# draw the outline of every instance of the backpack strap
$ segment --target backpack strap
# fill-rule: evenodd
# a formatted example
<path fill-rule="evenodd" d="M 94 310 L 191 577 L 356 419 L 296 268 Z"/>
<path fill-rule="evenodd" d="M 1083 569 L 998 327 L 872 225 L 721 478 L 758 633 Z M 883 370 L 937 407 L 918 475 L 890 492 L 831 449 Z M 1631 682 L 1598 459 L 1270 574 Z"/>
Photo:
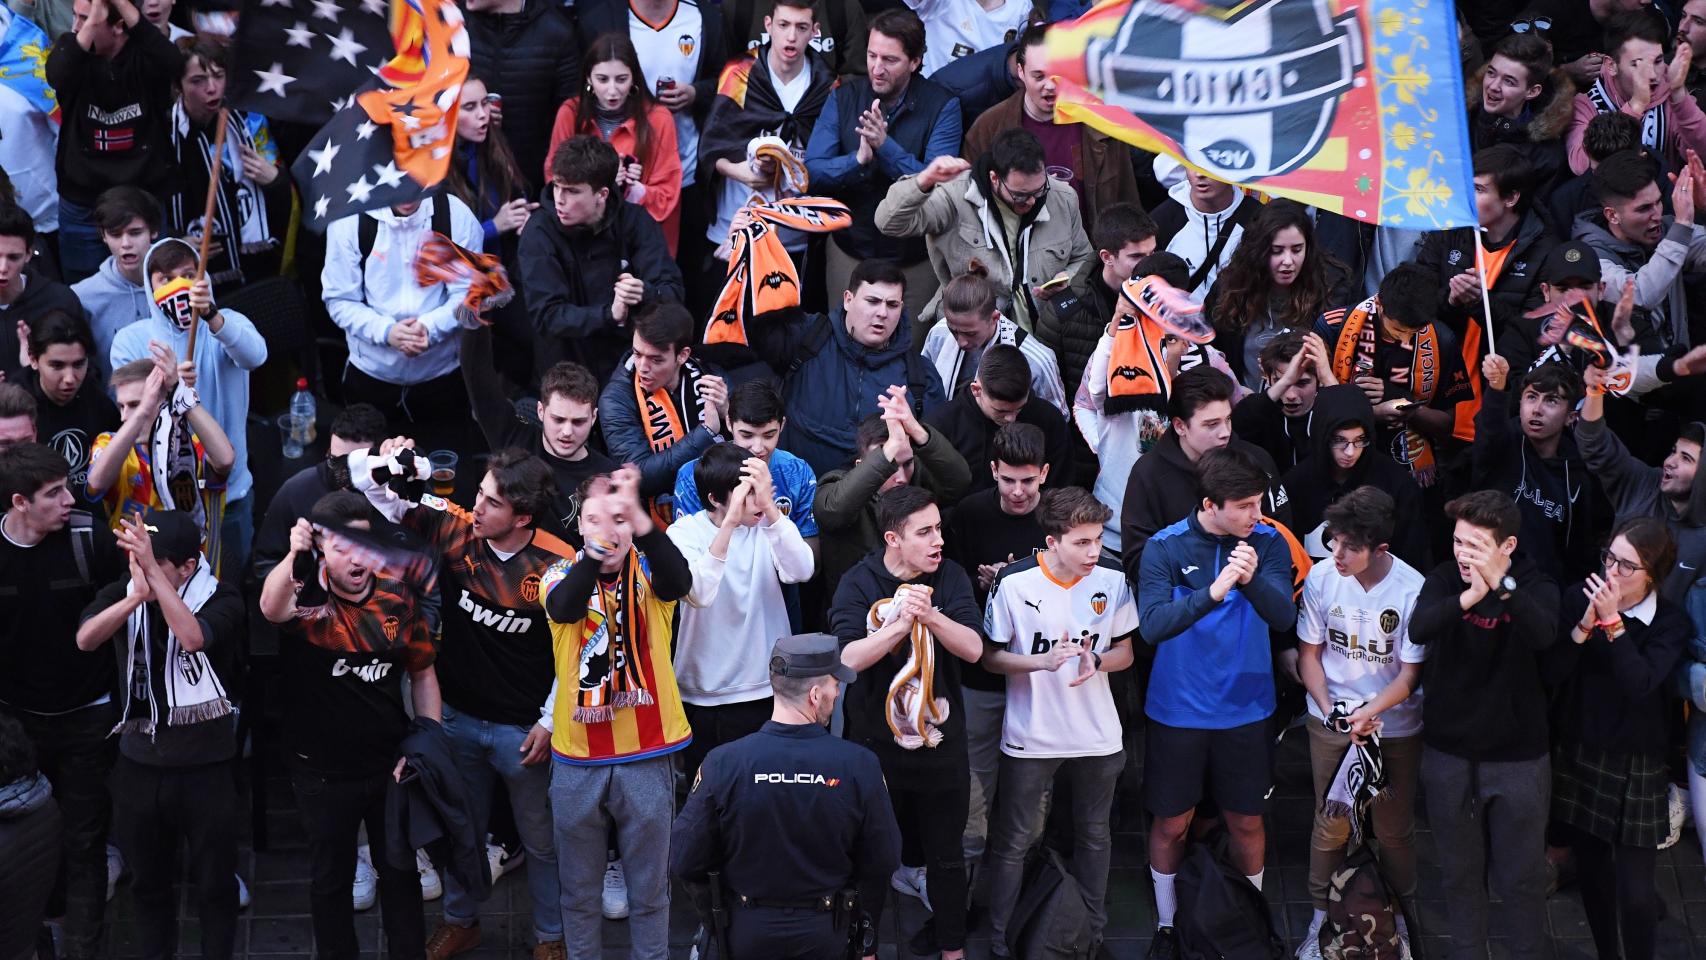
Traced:
<path fill-rule="evenodd" d="M 920 354 L 908 348 L 904 355 L 909 400 L 915 416 L 921 420 L 924 416 L 923 401 L 928 381 L 927 373 L 928 367 Z"/>
<path fill-rule="evenodd" d="M 1261 205 L 1252 197 L 1247 194 L 1223 224 L 1211 249 L 1204 260 L 1190 276 L 1187 292 L 1198 288 L 1221 256 L 1229 242 L 1233 227 L 1241 228 L 1247 225 Z"/>
<path fill-rule="evenodd" d="M 67 526 L 70 534 L 73 556 L 82 580 L 86 583 L 93 583 L 92 568 L 92 554 L 94 549 L 93 528 L 93 516 L 86 511 L 72 510 L 69 515 Z"/>
<path fill-rule="evenodd" d="M 818 355 L 829 340 L 832 333 L 827 315 L 817 314 L 801 340 L 788 367 L 782 374 L 784 379 L 793 375 L 808 361 Z"/>
<path fill-rule="evenodd" d="M 452 234 L 451 204 L 448 192 L 442 192 L 430 199 L 433 205 L 431 216 L 431 230 L 449 239 L 455 240 Z"/>
<path fill-rule="evenodd" d="M 358 251 L 359 255 L 358 270 L 363 281 L 361 286 L 363 302 L 366 303 L 365 270 L 376 243 L 378 222 L 364 213 L 357 213 L 358 235 Z"/>

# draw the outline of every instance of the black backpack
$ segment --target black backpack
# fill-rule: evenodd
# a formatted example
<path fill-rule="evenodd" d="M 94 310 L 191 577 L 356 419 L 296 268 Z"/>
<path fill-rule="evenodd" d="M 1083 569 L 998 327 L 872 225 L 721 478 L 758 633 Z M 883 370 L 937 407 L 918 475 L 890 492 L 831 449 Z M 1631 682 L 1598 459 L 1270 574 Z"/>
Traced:
<path fill-rule="evenodd" d="M 1058 853 L 1045 846 L 1039 846 L 1038 852 L 1027 865 L 1020 892 L 1006 929 L 1009 955 L 1017 960 L 1088 960 L 1095 955 L 1090 929 L 1091 915 L 1081 887 L 1065 869 Z"/>
<path fill-rule="evenodd" d="M 1283 941 L 1275 931 L 1268 903 L 1261 892 L 1208 844 L 1196 843 L 1178 873 L 1176 887 L 1178 900 L 1175 927 L 1181 960 L 1286 960 L 1288 952 Z"/>

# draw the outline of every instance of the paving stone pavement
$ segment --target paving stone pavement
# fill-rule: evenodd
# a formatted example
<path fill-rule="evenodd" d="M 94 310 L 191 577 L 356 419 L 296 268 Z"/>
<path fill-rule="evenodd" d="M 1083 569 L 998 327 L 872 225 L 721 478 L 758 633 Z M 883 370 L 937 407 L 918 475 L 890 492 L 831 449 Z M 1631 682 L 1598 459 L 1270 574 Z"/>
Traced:
<path fill-rule="evenodd" d="M 251 960 L 300 960 L 311 955 L 312 944 L 308 905 L 307 856 L 302 832 L 287 781 L 274 778 L 268 785 L 270 847 L 259 853 L 250 848 L 246 815 L 239 863 L 254 900 L 239 922 L 237 956 Z M 1311 914 L 1306 887 L 1306 866 L 1312 805 L 1306 744 L 1295 729 L 1280 745 L 1277 755 L 1277 781 L 1270 807 L 1270 846 L 1265 888 L 1282 935 L 1295 946 Z M 1114 842 L 1107 937 L 1108 953 L 1121 960 L 1143 957 L 1154 922 L 1138 793 L 1141 762 L 1134 758 L 1126 772 Z M 1668 914 L 1660 926 L 1658 954 L 1664 960 L 1706 960 L 1706 873 L 1697 836 L 1690 827 L 1679 844 L 1660 855 L 1657 884 Z M 482 915 L 483 943 L 466 960 L 529 960 L 532 930 L 524 880 L 519 871 L 501 878 Z M 1445 919 L 1432 836 L 1424 821 L 1418 825 L 1420 909 L 1428 960 L 1444 960 L 1450 940 L 1439 935 Z M 1576 890 L 1567 889 L 1553 897 L 1547 905 L 1554 960 L 1589 960 L 1596 955 Z M 904 937 L 916 931 L 927 916 L 917 900 L 892 894 L 881 955 L 886 960 L 908 960 Z M 113 958 L 134 957 L 136 950 L 128 888 L 122 887 L 109 909 L 108 951 Z M 677 895 L 672 913 L 671 958 L 686 958 L 695 923 L 683 897 Z M 357 916 L 357 928 L 364 956 L 383 956 L 378 907 Z M 627 924 L 605 922 L 605 960 L 627 957 Z M 190 958 L 200 954 L 194 910 L 185 902 L 180 954 Z M 1492 960 L 1504 960 L 1509 955 L 1497 935 L 1504 926 L 1498 903 L 1494 903 Z M 978 960 L 988 956 L 987 930 L 974 929 L 967 955 Z M 429 926 L 438 919 L 438 902 L 426 904 Z"/>

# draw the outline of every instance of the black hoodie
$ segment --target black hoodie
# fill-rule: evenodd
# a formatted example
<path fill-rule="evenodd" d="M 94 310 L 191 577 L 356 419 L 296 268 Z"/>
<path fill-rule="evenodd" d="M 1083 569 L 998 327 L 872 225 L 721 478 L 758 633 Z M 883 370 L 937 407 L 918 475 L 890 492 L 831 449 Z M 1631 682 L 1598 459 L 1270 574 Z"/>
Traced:
<path fill-rule="evenodd" d="M 1492 488 L 1510 494 L 1523 516 L 1518 540 L 1547 573 L 1560 583 L 1578 580 L 1597 569 L 1597 504 L 1603 495 L 1579 451 L 1572 430 L 1564 430 L 1555 457 L 1542 457 L 1514 420 L 1511 390 L 1494 390 L 1489 386 L 1482 395 L 1482 406 L 1476 417 L 1476 438 L 1471 449 L 1471 481 L 1474 489 Z"/>
<path fill-rule="evenodd" d="M 645 302 L 679 302 L 685 294 L 680 266 L 670 256 L 659 224 L 640 206 L 611 197 L 599 222 L 591 227 L 564 227 L 555 214 L 553 189 L 547 186 L 540 195 L 539 206 L 521 233 L 518 252 L 520 284 L 542 350 L 544 367 L 560 359 L 574 359 L 586 366 L 601 382 L 608 382 L 622 357 L 632 346 L 631 330 L 611 317 L 616 278 L 625 271 L 645 283 Z"/>
<path fill-rule="evenodd" d="M 1120 521 L 1122 566 L 1135 591 L 1139 576 L 1142 552 L 1150 537 L 1160 530 L 1192 514 L 1200 503 L 1196 465 L 1185 454 L 1174 431 L 1169 430 L 1136 462 L 1129 475 Z M 1234 436 L 1228 445 L 1253 457 L 1273 480 L 1263 504 L 1263 514 L 1295 530 L 1287 491 L 1272 460 L 1264 450 Z"/>
<path fill-rule="evenodd" d="M 81 49 L 72 32 L 59 36 L 45 62 L 45 79 L 56 90 L 63 117 L 57 155 L 58 187 L 63 198 L 81 206 L 93 206 L 100 192 L 117 183 L 140 187 L 157 196 L 169 195 L 173 172 L 170 127 L 174 87 L 183 74 L 184 57 L 162 32 L 145 20 L 139 20 L 116 56 L 110 59 Z"/>
<path fill-rule="evenodd" d="M 1519 553 L 1514 557 L 1508 573 L 1518 587 L 1505 602 L 1490 593 L 1465 612 L 1458 601 L 1465 586 L 1454 559 L 1449 558 L 1429 572 L 1416 603 L 1410 626 L 1411 640 L 1427 647 L 1428 657 L 1423 670 L 1423 735 L 1426 746 L 1465 760 L 1495 762 L 1530 761 L 1546 757 L 1549 748 L 1547 695 L 1543 689 L 1539 656 L 1556 641 L 1560 594 L 1557 583 Z"/>
<path fill-rule="evenodd" d="M 949 702 L 948 715 L 940 728 L 944 738 L 936 748 L 903 749 L 896 743 L 887 723 L 885 705 L 890 683 L 909 658 L 905 643 L 864 670 L 846 690 L 846 738 L 869 748 L 879 756 L 885 776 L 894 782 L 921 789 L 965 781 L 969 771 L 961 681 L 961 660 L 936 641 L 934 692 Z M 982 635 L 982 618 L 974 599 L 971 582 L 961 566 L 944 558 L 936 572 L 905 582 L 888 571 L 881 548 L 869 554 L 841 577 L 830 611 L 830 629 L 844 646 L 868 636 L 867 617 L 873 604 L 893 596 L 902 583 L 922 584 L 932 589 L 931 604 L 959 624 Z"/>
<path fill-rule="evenodd" d="M 18 364 L 20 354 L 17 327 L 19 320 L 31 324 L 50 310 L 62 311 L 87 323 L 88 316 L 76 294 L 64 283 L 48 278 L 31 265 L 25 267 L 19 277 L 25 286 L 13 304 L 0 309 L 0 371 L 6 381 L 16 383 L 27 382 L 33 377 L 23 376 L 23 370 Z M 98 369 L 99 361 L 90 356 L 91 369 Z"/>
<path fill-rule="evenodd" d="M 1360 387 L 1346 384 L 1320 389 L 1314 406 L 1309 455 L 1284 475 L 1283 483 L 1290 496 L 1295 533 L 1303 540 L 1323 523 L 1325 509 L 1349 491 L 1368 484 L 1388 493 L 1395 501 L 1394 526 L 1389 545 L 1391 553 L 1418 570 L 1426 570 L 1431 565 L 1427 531 L 1420 490 L 1407 471 L 1374 445 L 1374 418 L 1371 405 Z M 1331 444 L 1334 431 L 1355 424 L 1363 427 L 1370 442 L 1343 482 L 1334 479 Z"/>

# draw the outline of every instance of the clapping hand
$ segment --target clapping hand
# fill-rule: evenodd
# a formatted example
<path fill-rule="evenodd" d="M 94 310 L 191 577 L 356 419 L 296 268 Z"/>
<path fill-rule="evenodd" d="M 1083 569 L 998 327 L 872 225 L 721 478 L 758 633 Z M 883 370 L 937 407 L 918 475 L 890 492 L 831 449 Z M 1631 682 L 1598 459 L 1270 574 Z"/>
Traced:
<path fill-rule="evenodd" d="M 1590 573 L 1584 583 L 1583 591 L 1589 601 L 1589 607 L 1596 623 L 1608 623 L 1619 618 L 1620 591 L 1615 585 L 1596 574 Z"/>
<path fill-rule="evenodd" d="M 1079 656 L 1079 669 L 1077 674 L 1069 683 L 1069 687 L 1078 687 L 1092 679 L 1098 671 L 1096 655 L 1091 646 L 1081 644 Z"/>
<path fill-rule="evenodd" d="M 1069 634 L 1063 633 L 1061 639 L 1046 652 L 1041 654 L 1043 669 L 1050 672 L 1055 672 L 1066 663 L 1078 657 L 1082 651 L 1081 644 L 1071 639 Z"/>

